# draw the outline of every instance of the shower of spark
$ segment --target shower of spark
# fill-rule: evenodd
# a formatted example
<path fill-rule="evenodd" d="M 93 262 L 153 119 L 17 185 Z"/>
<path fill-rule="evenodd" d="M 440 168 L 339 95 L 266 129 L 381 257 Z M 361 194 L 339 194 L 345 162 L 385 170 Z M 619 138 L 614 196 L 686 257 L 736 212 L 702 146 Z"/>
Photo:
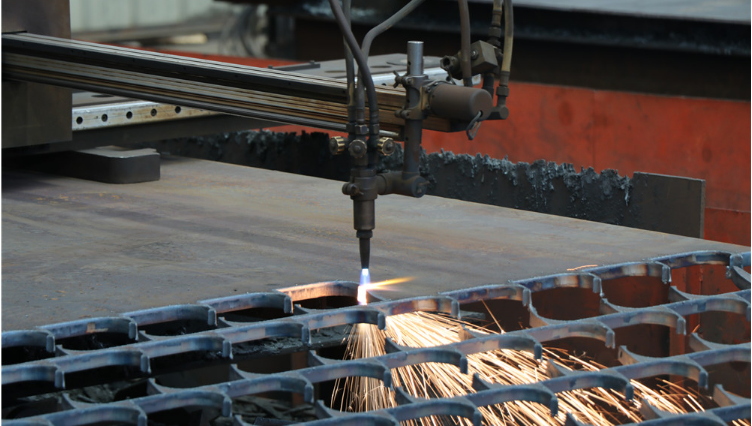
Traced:
<path fill-rule="evenodd" d="M 635 391 L 633 400 L 627 402 L 620 393 L 609 389 L 597 388 L 576 390 L 559 393 L 559 413 L 553 419 L 547 407 L 532 402 L 518 401 L 480 408 L 486 424 L 499 425 L 513 424 L 534 425 L 564 424 L 566 412 L 570 412 L 580 421 L 596 425 L 613 425 L 625 422 L 639 422 L 643 419 L 639 412 L 642 398 L 659 409 L 673 413 L 683 413 L 691 411 L 702 411 L 707 398 L 666 380 L 656 390 L 636 381 L 632 381 Z M 532 383 L 547 379 L 546 361 L 536 361 L 530 353 L 511 350 L 498 350 L 489 352 L 468 355 L 469 375 L 460 374 L 456 366 L 438 363 L 429 363 L 392 370 L 394 385 L 402 387 L 413 396 L 426 398 L 449 397 L 474 392 L 471 385 L 473 373 L 478 373 L 485 381 L 510 385 Z M 486 329 L 452 318 L 435 314 L 419 312 L 388 317 L 385 332 L 370 324 L 359 324 L 352 330 L 347 343 L 346 359 L 368 358 L 385 354 L 384 345 L 386 336 L 401 345 L 411 347 L 428 347 L 448 344 L 459 341 L 461 327 L 482 333 L 489 333 Z M 360 412 L 396 406 L 395 394 L 375 378 L 350 377 L 336 384 L 331 404 L 343 411 Z M 545 358 L 573 370 L 598 370 L 605 367 L 592 361 L 569 354 L 559 349 L 545 349 Z M 437 426 L 449 423 L 470 426 L 472 422 L 463 418 L 450 418 L 428 417 L 406 423 L 412 426 Z M 735 425 L 750 424 L 746 422 L 734 422 Z"/>

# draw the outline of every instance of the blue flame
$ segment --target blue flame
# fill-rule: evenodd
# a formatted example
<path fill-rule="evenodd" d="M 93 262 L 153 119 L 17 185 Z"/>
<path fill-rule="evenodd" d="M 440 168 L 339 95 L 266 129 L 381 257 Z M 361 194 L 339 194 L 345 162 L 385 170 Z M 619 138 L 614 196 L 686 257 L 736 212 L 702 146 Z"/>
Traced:
<path fill-rule="evenodd" d="M 365 268 L 361 270 L 360 281 L 360 285 L 366 285 L 371 283 L 369 268 Z"/>
<path fill-rule="evenodd" d="M 365 268 L 361 272 L 360 283 L 357 294 L 357 300 L 360 305 L 366 305 L 368 298 L 366 291 L 367 287 L 371 284 L 370 278 L 370 274 L 369 269 Z"/>

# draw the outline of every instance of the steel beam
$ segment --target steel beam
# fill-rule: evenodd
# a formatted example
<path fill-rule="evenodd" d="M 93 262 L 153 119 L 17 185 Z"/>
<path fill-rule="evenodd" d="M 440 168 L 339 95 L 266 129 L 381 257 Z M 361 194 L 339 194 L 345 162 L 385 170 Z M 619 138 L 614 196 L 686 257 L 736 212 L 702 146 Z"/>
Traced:
<path fill-rule="evenodd" d="M 345 130 L 347 93 L 346 82 L 326 78 L 270 69 L 264 69 L 176 56 L 158 53 L 30 34 L 7 34 L 2 37 L 2 61 L 4 78 L 36 82 L 209 110 L 247 117 L 341 131 Z M 379 85 L 377 89 L 381 127 L 387 131 L 398 132 L 405 123 L 393 114 L 402 107 L 404 95 L 402 90 Z M 449 120 L 430 116 L 425 122 L 426 130 L 453 131 L 453 127 Z"/>

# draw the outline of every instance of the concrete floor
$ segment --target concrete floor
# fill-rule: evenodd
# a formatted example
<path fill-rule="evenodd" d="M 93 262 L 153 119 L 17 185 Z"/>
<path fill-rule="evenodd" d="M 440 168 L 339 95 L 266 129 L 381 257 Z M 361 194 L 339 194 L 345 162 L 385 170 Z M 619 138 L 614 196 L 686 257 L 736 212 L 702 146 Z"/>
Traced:
<path fill-rule="evenodd" d="M 359 276 L 359 259 L 352 221 L 351 201 L 340 193 L 340 182 L 212 162 L 171 157 L 163 158 L 161 181 L 128 185 L 113 185 L 24 171 L 4 170 L 2 202 L 2 330 L 23 329 L 46 324 L 172 304 L 194 302 L 201 299 L 337 279 L 356 281 Z M 372 279 L 377 280 L 408 276 L 414 280 L 383 292 L 382 297 L 399 298 L 561 272 L 584 265 L 608 264 L 696 250 L 749 251 L 744 247 L 429 196 L 419 200 L 392 195 L 377 199 L 377 225 L 372 246 Z"/>

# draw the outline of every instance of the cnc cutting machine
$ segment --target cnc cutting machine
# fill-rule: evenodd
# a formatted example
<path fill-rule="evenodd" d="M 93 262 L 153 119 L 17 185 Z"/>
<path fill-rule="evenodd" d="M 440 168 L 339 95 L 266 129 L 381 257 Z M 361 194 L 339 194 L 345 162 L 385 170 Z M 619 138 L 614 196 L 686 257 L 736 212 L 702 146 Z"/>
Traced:
<path fill-rule="evenodd" d="M 70 137 L 63 118 L 54 128 L 47 117 L 57 114 L 50 107 L 59 107 L 61 115 L 67 116 L 65 91 L 42 84 L 168 103 L 266 120 L 348 132 L 348 137 L 333 137 L 329 143 L 332 154 L 350 154 L 352 167 L 351 177 L 341 191 L 353 199 L 354 226 L 359 243 L 361 266 L 367 273 L 370 260 L 370 243 L 375 225 L 375 200 L 378 195 L 397 194 L 419 198 L 425 194 L 427 183 L 418 170 L 421 147 L 421 135 L 424 128 L 450 132 L 465 131 L 471 140 L 483 120 L 506 119 L 509 114 L 506 104 L 512 50 L 513 30 L 511 1 L 494 0 L 487 41 L 470 42 L 468 7 L 466 0 L 458 2 L 462 25 L 460 52 L 441 58 L 441 66 L 447 73 L 446 78 L 431 78 L 424 72 L 423 41 L 409 41 L 404 73 L 395 73 L 393 88 L 375 86 L 367 61 L 370 46 L 374 39 L 421 4 L 423 0 L 413 0 L 367 34 L 360 46 L 349 27 L 350 3 L 329 2 L 345 41 L 346 82 L 281 71 L 238 66 L 69 40 L 65 31 L 67 14 L 60 13 L 55 27 L 40 26 L 35 10 L 62 11 L 68 2 L 43 2 L 13 7 L 4 2 L 3 61 L 4 93 L 8 93 L 8 103 L 27 107 L 4 109 L 3 147 L 46 144 Z M 405 161 L 401 172 L 376 174 L 379 157 L 391 155 L 395 149 L 395 140 L 404 142 Z M 33 108 L 46 101 L 35 90 L 56 101 L 42 108 Z M 482 88 L 473 88 L 473 76 L 483 76 Z M 20 110 L 28 113 L 17 121 L 9 116 Z M 503 35 L 501 26 L 505 10 L 506 17 Z"/>
<path fill-rule="evenodd" d="M 750 253 L 747 247 L 430 196 L 417 203 L 402 196 L 382 199 L 380 244 L 373 247 L 382 275 L 402 278 L 403 285 L 364 285 L 339 278 L 355 258 L 346 203 L 329 180 L 165 155 L 163 180 L 135 185 L 110 185 L 25 170 L 3 170 L 3 422 L 9 425 L 196 424 L 216 426 L 303 423 L 319 425 L 489 424 L 488 411 L 496 406 L 535 406 L 535 424 L 599 424 L 604 417 L 626 425 L 646 420 L 653 424 L 749 422 Z M 387 86 L 373 84 L 364 63 L 369 48 L 356 46 L 347 26 L 348 6 L 330 2 L 347 41 L 344 81 L 275 69 L 259 69 L 69 40 L 61 29 L 33 27 L 32 23 L 66 21 L 66 1 L 3 3 L 3 146 L 43 151 L 70 139 L 71 127 L 174 114 L 201 114 L 200 108 L 271 122 L 297 123 L 346 133 L 327 141 L 330 153 L 350 156 L 353 172 L 341 191 L 351 197 L 362 268 L 369 267 L 377 195 L 423 196 L 427 186 L 418 164 L 423 129 L 465 133 L 471 138 L 482 120 L 506 118 L 507 79 L 511 57 L 511 6 L 494 2 L 489 40 L 472 43 L 464 36 L 460 53 L 439 59 L 442 72 L 424 69 L 420 42 L 411 42 Z M 342 361 L 343 343 L 358 328 L 380 333 L 407 317 L 418 335 L 451 334 L 444 344 L 409 345 L 390 336 L 374 347 L 381 352 Z M 395 396 L 392 406 L 368 411 L 337 409 L 335 382 L 364 377 L 376 383 L 376 394 Z M 437 365 L 465 383 L 455 394 L 416 392 L 395 381 L 400 368 L 430 369 Z M 473 374 L 483 353 L 513 353 L 531 367 L 529 381 L 511 383 Z M 55 86 L 146 100 L 107 111 L 93 107 L 73 115 L 65 93 Z M 491 172 L 512 174 L 507 163 L 486 158 L 473 184 L 499 191 L 502 187 Z M 690 390 L 678 418 L 658 399 L 645 397 L 646 386 L 671 399 L 680 384 Z M 403 170 L 377 174 L 378 160 L 395 150 L 395 140 L 405 142 Z M 575 369 L 549 350 L 594 360 Z M 444 325 L 429 330 L 418 318 L 443 318 Z M 479 89 L 468 85 L 476 73 L 483 78 Z M 655 385 L 672 379 L 668 394 Z M 412 0 L 394 19 L 418 3 Z"/>

